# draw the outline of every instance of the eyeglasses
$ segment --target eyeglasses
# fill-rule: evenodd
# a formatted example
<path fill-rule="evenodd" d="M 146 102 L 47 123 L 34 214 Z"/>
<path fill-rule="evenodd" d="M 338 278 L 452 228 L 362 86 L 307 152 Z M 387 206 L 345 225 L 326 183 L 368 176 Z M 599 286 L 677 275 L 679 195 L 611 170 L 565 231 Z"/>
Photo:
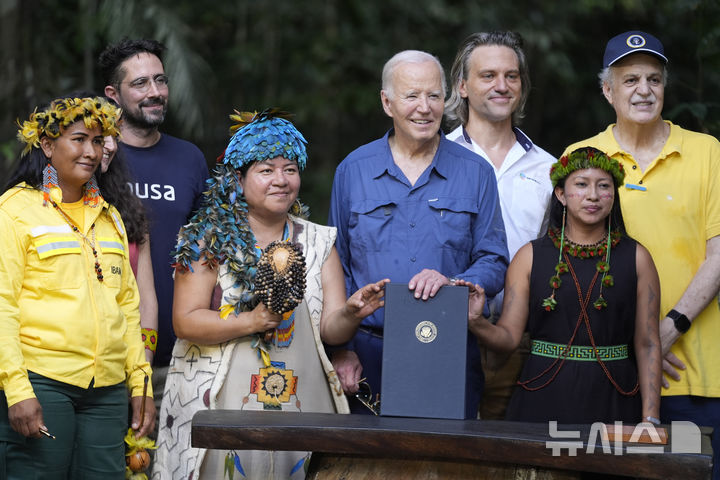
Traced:
<path fill-rule="evenodd" d="M 136 91 L 140 93 L 145 93 L 149 90 L 152 83 L 154 83 L 158 89 L 163 89 L 168 87 L 169 77 L 164 74 L 159 74 L 153 77 L 141 77 L 127 83 L 129 87 Z"/>
<path fill-rule="evenodd" d="M 358 383 L 359 391 L 355 393 L 355 397 L 364 405 L 375 415 L 379 415 L 380 411 L 380 395 L 376 394 L 374 402 L 372 399 L 372 393 L 370 385 L 366 381 L 361 381 Z"/>

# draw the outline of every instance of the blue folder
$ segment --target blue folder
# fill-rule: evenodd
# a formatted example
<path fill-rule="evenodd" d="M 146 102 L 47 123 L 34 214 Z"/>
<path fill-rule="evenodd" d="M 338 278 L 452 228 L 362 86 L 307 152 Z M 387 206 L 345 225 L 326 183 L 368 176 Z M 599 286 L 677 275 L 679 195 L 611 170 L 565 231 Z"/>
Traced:
<path fill-rule="evenodd" d="M 385 286 L 385 306 L 381 393 L 380 397 L 381 415 L 390 416 L 465 419 L 467 346 L 468 288 L 463 286 L 443 286 L 435 296 L 426 301 L 415 299 L 407 284 L 391 283 Z"/>

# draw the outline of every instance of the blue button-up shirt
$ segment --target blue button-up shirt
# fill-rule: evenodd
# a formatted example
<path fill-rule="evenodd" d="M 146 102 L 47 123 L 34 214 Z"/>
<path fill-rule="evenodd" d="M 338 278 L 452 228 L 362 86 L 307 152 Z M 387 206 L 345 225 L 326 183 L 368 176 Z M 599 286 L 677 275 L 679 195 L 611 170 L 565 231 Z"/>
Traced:
<path fill-rule="evenodd" d="M 348 296 L 364 285 L 388 277 L 391 281 L 406 283 L 423 269 L 434 269 L 448 277 L 462 278 L 481 285 L 490 297 L 502 290 L 508 262 L 508 250 L 493 169 L 478 155 L 446 139 L 442 133 L 436 154 L 432 162 L 412 186 L 399 167 L 394 163 L 388 140 L 391 130 L 382 138 L 361 147 L 351 153 L 337 168 L 333 184 L 329 224 L 337 227 L 336 247 L 343 265 Z M 380 309 L 361 323 L 373 327 L 382 327 L 384 310 Z"/>

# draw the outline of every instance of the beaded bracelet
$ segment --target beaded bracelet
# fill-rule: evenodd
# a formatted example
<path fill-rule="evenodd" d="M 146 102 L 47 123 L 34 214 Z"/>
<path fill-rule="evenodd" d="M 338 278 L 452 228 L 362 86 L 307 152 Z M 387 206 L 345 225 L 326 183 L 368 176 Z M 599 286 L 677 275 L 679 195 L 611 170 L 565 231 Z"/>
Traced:
<path fill-rule="evenodd" d="M 157 346 L 157 331 L 153 329 L 146 328 L 142 328 L 141 331 L 142 339 L 145 345 L 145 348 L 149 350 L 154 353 L 155 353 Z"/>

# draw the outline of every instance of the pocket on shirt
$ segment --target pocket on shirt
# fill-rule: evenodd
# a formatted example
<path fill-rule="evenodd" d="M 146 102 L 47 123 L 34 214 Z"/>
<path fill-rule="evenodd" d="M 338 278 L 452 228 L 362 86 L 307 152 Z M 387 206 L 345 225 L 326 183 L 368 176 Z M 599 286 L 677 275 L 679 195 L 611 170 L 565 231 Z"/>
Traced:
<path fill-rule="evenodd" d="M 98 237 L 99 247 L 102 254 L 101 264 L 103 271 L 103 282 L 109 287 L 120 289 L 122 282 L 122 277 L 126 252 L 122 239 L 118 237 Z"/>
<path fill-rule="evenodd" d="M 41 289 L 53 291 L 78 288 L 80 287 L 84 279 L 81 267 L 83 263 L 80 242 L 75 239 L 70 238 L 41 236 L 32 239 L 33 245 L 39 258 L 39 263 L 28 264 L 28 268 L 34 270 L 27 276 L 39 278 Z"/>
<path fill-rule="evenodd" d="M 471 242 L 472 236 L 472 227 L 473 219 L 478 215 L 478 209 L 476 200 L 463 198 L 439 197 L 427 203 L 433 213 L 433 218 L 435 225 L 433 232 L 439 244 L 443 247 L 469 252 L 472 248 Z"/>
<path fill-rule="evenodd" d="M 350 233 L 351 243 L 351 249 L 358 249 L 369 252 L 377 252 L 389 247 L 392 241 L 392 221 L 397 206 L 394 201 L 380 199 L 378 200 L 365 200 L 354 203 L 350 206 L 350 216 L 348 228 Z"/>

